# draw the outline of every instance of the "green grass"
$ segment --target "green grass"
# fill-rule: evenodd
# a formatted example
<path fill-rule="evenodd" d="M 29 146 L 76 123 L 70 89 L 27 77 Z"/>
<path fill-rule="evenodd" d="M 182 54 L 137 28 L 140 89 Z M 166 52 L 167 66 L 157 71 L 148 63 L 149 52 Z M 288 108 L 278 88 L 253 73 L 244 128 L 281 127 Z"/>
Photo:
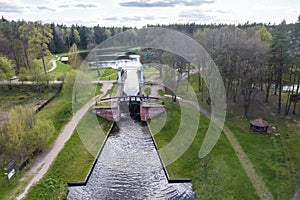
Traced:
<path fill-rule="evenodd" d="M 47 86 L 46 84 L 40 84 L 38 85 L 15 85 L 9 86 L 5 85 L 0 86 L 1 87 L 0 94 L 0 98 L 1 110 L 4 111 L 8 111 L 13 107 L 19 105 L 28 105 L 35 106 L 41 101 L 46 100 L 50 98 L 55 95 L 56 92 L 58 91 L 59 85 L 51 85 Z"/>
<path fill-rule="evenodd" d="M 230 128 L 237 138 L 246 153 L 252 162 L 258 174 L 263 177 L 263 179 L 275 199 L 290 199 L 295 192 L 296 185 L 295 181 L 294 166 L 299 166 L 299 159 L 296 155 L 293 159 L 291 154 L 295 154 L 299 156 L 299 152 L 294 143 L 298 143 L 298 141 L 289 141 L 283 137 L 277 136 L 273 134 L 262 135 L 251 132 L 249 128 L 249 121 L 245 119 L 229 115 L 226 125 Z M 279 131 L 282 130 L 290 135 L 294 135 L 291 130 L 286 127 L 283 123 L 279 128 Z M 299 177 L 298 182 L 299 184 Z"/>
<path fill-rule="evenodd" d="M 207 158 L 201 159 L 198 156 L 201 145 L 209 124 L 209 119 L 202 115 L 200 118 L 200 123 L 196 137 L 192 144 L 184 154 L 176 161 L 167 167 L 170 176 L 174 178 L 192 178 L 193 188 L 197 196 L 197 199 L 204 199 L 205 195 L 209 199 L 215 198 L 222 199 L 259 199 L 251 183 L 243 169 L 230 144 L 224 135 L 222 134 L 218 142 Z M 167 107 L 167 118 L 165 126 L 159 133 L 154 136 L 159 148 L 164 146 L 169 143 L 176 134 L 179 126 L 181 117 L 180 118 L 181 112 L 179 107 L 175 104 L 166 103 Z M 156 120 L 160 121 L 159 118 L 164 116 L 159 116 Z M 204 185 L 204 180 L 206 180 L 206 185 Z M 206 165 L 209 167 L 204 167 Z"/>
<path fill-rule="evenodd" d="M 102 83 L 98 83 L 97 85 L 96 83 L 95 96 L 102 94 L 101 87 L 102 89 L 103 84 Z"/>
<path fill-rule="evenodd" d="M 150 96 L 151 94 L 151 88 L 150 87 L 146 87 L 145 89 L 144 87 L 144 91 L 145 95 Z"/>
<path fill-rule="evenodd" d="M 107 68 L 103 68 L 105 69 L 100 69 L 100 78 L 98 75 L 98 71 L 95 69 L 91 69 L 89 72 L 89 76 L 94 80 L 116 80 L 118 78 L 118 74 L 117 69 Z"/>
<path fill-rule="evenodd" d="M 38 184 L 31 188 L 25 199 L 31 200 L 38 199 L 48 199 L 46 200 L 65 198 L 67 191 L 67 182 L 81 182 L 85 180 L 99 150 L 113 122 L 111 122 L 99 117 L 97 117 L 89 110 L 80 121 L 76 130 L 57 157 L 47 173 Z"/>
<path fill-rule="evenodd" d="M 158 95 L 163 96 L 164 96 L 164 91 L 161 89 L 160 89 L 157 91 Z"/>
<path fill-rule="evenodd" d="M 49 73 L 55 73 L 53 74 L 60 73 L 65 73 L 69 71 L 72 67 L 69 65 L 65 64 L 60 61 L 56 61 L 57 67 L 51 72 Z"/>
<path fill-rule="evenodd" d="M 56 134 L 51 137 L 50 143 L 52 143 L 56 138 L 63 126 L 65 124 L 69 121 L 72 115 L 72 95 L 73 89 L 74 77 L 67 74 L 62 90 L 58 97 L 56 98 L 43 109 L 38 113 L 38 117 L 40 116 L 52 120 L 56 130 Z"/>
<path fill-rule="evenodd" d="M 74 77 L 67 74 L 62 90 L 59 95 L 38 113 L 36 117 L 41 117 L 52 120 L 55 128 L 55 134 L 50 137 L 51 138 L 48 145 L 50 147 L 51 145 L 57 137 L 60 132 L 62 128 L 70 119 L 72 115 L 72 102 L 71 104 L 72 97 Z M 26 170 L 28 170 L 30 166 L 30 163 L 29 166 L 25 168 L 23 172 L 17 174 L 15 181 L 9 185 L 6 184 L 7 182 L 4 177 L 1 176 L 0 183 L 2 185 L 1 189 L 6 193 L 0 195 L 0 199 L 4 198 L 11 195 L 15 190 L 19 190 L 21 186 L 25 184 L 29 180 L 25 176 L 25 182 L 18 182 L 20 178 L 26 175 Z M 12 98 L 18 94 L 14 94 Z M 41 96 L 41 92 L 39 95 Z M 32 91 L 32 86 L 31 89 Z"/>
<path fill-rule="evenodd" d="M 49 200 L 53 199 L 65 199 L 67 191 L 67 182 L 75 181 L 84 181 L 94 161 L 94 157 L 87 151 L 85 147 L 81 142 L 79 135 L 75 132 L 68 142 L 66 143 L 64 148 L 59 154 L 52 165 L 47 173 L 36 185 L 31 188 L 25 198 L 29 200 L 35 200 L 45 199 Z"/>
<path fill-rule="evenodd" d="M 271 125 L 277 127 L 273 134 L 265 135 L 256 134 L 250 131 L 249 124 L 249 120 L 239 116 L 242 112 L 241 111 L 234 109 L 227 111 L 226 124 L 231 130 L 243 148 L 245 152 L 251 161 L 256 171 L 263 179 L 275 199 L 290 199 L 297 190 L 300 184 L 300 179 L 299 175 L 300 167 L 300 155 L 299 146 L 300 136 L 298 132 L 300 125 L 299 121 L 294 121 L 291 119 L 276 114 L 270 115 L 271 112 L 275 113 L 277 105 L 277 97 L 270 94 L 270 102 L 264 106 L 269 107 L 267 111 L 257 110 L 252 104 L 251 116 L 260 116 L 267 120 Z M 201 103 L 201 96 L 198 87 L 197 76 L 195 75 L 191 77 L 191 83 L 196 92 L 199 102 L 199 104 L 208 110 L 210 110 L 210 106 L 205 102 L 208 96 L 207 89 L 204 90 L 204 101 Z M 280 136 L 275 136 L 276 132 L 280 134 Z M 285 136 L 289 134 L 289 138 Z"/>

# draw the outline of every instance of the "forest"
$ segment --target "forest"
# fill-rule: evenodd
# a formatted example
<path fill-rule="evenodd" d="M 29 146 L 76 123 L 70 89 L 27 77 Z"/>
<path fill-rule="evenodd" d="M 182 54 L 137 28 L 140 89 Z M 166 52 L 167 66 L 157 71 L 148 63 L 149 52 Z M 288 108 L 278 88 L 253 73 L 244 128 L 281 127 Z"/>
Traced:
<path fill-rule="evenodd" d="M 251 103 L 251 97 L 257 88 L 264 92 L 264 101 L 269 102 L 270 91 L 278 96 L 276 113 L 288 115 L 290 113 L 296 114 L 300 77 L 299 69 L 300 43 L 300 16 L 295 24 L 287 24 L 284 19 L 279 25 L 263 24 L 261 23 L 232 25 L 222 24 L 207 24 L 201 25 L 193 23 L 185 24 L 155 25 L 157 27 L 168 28 L 179 31 L 193 38 L 203 46 L 213 59 L 221 72 L 226 89 L 226 93 L 229 101 L 236 102 L 238 96 L 242 96 L 242 100 L 244 109 L 244 116 L 247 118 Z M 11 63 L 14 72 L 6 74 L 8 75 L 15 74 L 21 77 L 25 74 L 31 73 L 32 69 L 36 68 L 36 59 L 43 59 L 46 55 L 68 52 L 72 48 L 83 50 L 90 50 L 103 41 L 111 36 L 130 29 L 129 27 L 102 27 L 99 25 L 92 27 L 73 25 L 69 27 L 65 25 L 51 24 L 41 24 L 40 22 L 12 21 L 8 21 L 2 17 L 0 24 L 0 55 L 6 57 Z M 292 86 L 287 89 L 288 96 L 284 101 L 282 97 L 283 86 Z M 2 71 L 11 72 L 10 70 L 1 69 Z M 154 25 L 148 25 L 145 27 L 153 27 Z M 1 77 L 2 80 L 8 77 Z"/>

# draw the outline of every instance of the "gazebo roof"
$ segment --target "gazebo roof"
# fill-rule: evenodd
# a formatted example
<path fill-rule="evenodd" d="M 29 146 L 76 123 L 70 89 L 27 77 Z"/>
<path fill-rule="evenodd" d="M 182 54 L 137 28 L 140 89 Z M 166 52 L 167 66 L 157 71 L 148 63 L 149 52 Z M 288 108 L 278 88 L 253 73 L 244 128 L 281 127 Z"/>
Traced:
<path fill-rule="evenodd" d="M 266 127 L 270 125 L 267 123 L 267 122 L 260 118 L 256 119 L 249 122 L 254 126 L 259 127 Z"/>

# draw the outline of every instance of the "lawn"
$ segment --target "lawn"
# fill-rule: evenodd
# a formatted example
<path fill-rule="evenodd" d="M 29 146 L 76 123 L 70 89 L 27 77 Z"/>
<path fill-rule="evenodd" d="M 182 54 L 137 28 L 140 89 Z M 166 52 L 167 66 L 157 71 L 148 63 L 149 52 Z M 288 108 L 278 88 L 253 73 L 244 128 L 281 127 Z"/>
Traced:
<path fill-rule="evenodd" d="M 67 72 L 71 70 L 72 67 L 69 65 L 65 64 L 60 61 L 56 61 L 57 66 L 54 70 L 49 73 L 52 77 L 53 75 L 53 79 L 58 80 L 63 80 L 63 79 Z"/>
<path fill-rule="evenodd" d="M 192 178 L 193 188 L 198 199 L 259 199 L 252 185 L 234 152 L 230 144 L 224 135 L 222 134 L 217 144 L 207 157 L 199 160 L 199 151 L 209 124 L 209 119 L 202 115 L 200 117 L 200 123 L 197 134 L 192 144 L 184 154 L 176 161 L 167 167 L 169 174 L 172 178 Z M 161 148 L 170 142 L 175 137 L 180 123 L 181 115 L 180 107 L 173 103 L 166 103 L 167 109 L 167 116 L 166 123 L 159 133 L 154 136 L 159 148 Z M 163 115 L 154 120 L 160 121 L 164 117 Z M 150 125 L 151 129 L 155 129 L 155 128 Z"/>
<path fill-rule="evenodd" d="M 252 162 L 258 174 L 262 176 L 264 181 L 275 199 L 290 199 L 295 192 L 297 183 L 299 185 L 299 177 L 295 174 L 297 169 L 296 167 L 299 166 L 299 148 L 298 144 L 300 138 L 296 132 L 296 124 L 288 123 L 290 127 L 287 127 L 284 121 L 280 124 L 276 125 L 278 129 L 272 134 L 261 135 L 251 132 L 249 128 L 249 121 L 245 119 L 236 117 L 231 114 L 228 115 L 226 124 L 232 131 L 239 141 L 248 156 Z M 291 138 L 286 138 L 282 133 L 290 135 Z M 276 136 L 276 133 L 282 134 L 281 136 Z M 294 141 L 290 140 L 294 137 Z"/>
<path fill-rule="evenodd" d="M 118 76 L 118 72 L 117 69 L 109 68 L 106 68 L 98 70 L 100 71 L 100 76 L 99 78 L 98 71 L 95 69 L 93 69 L 89 71 L 89 76 L 94 80 L 117 80 Z"/>
<path fill-rule="evenodd" d="M 259 135 L 250 131 L 249 126 L 249 119 L 241 117 L 242 113 L 240 110 L 242 106 L 240 101 L 237 105 L 231 106 L 231 102 L 228 110 L 225 124 L 234 134 L 252 163 L 256 171 L 263 179 L 263 180 L 275 199 L 291 199 L 300 184 L 300 179 L 299 175 L 300 167 L 300 156 L 299 145 L 300 137 L 299 132 L 300 124 L 298 120 L 294 120 L 293 117 L 285 117 L 282 115 L 275 114 L 277 103 L 277 96 L 270 94 L 270 103 L 263 103 L 264 109 L 257 109 L 254 104 L 257 100 L 253 102 L 250 117 L 262 117 L 270 123 L 270 129 L 274 126 L 275 128 L 272 132 L 272 134 Z M 190 78 L 192 85 L 195 89 L 200 105 L 210 111 L 210 105 L 206 104 L 207 95 L 208 97 L 207 89 L 204 89 L 204 102 L 201 101 L 201 93 L 198 91 L 197 76 L 195 75 Z"/>

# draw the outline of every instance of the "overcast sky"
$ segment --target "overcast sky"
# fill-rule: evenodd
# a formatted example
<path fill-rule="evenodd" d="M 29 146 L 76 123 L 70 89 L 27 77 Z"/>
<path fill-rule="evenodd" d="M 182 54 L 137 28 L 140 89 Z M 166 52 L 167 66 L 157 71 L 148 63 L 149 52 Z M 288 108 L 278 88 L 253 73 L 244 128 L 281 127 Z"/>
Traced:
<path fill-rule="evenodd" d="M 150 24 L 162 24 L 194 22 L 203 24 L 206 23 L 219 23 L 234 24 L 250 22 L 258 22 L 279 24 L 284 19 L 289 23 L 296 22 L 300 13 L 300 0 L 184 0 L 100 0 L 102 1 L 91 0 L 0 0 L 0 15 L 9 20 L 16 20 L 36 21 L 40 20 L 44 23 L 50 22 L 69 25 L 74 24 L 90 26 L 99 24 L 101 26 L 134 26 L 141 27 Z"/>

